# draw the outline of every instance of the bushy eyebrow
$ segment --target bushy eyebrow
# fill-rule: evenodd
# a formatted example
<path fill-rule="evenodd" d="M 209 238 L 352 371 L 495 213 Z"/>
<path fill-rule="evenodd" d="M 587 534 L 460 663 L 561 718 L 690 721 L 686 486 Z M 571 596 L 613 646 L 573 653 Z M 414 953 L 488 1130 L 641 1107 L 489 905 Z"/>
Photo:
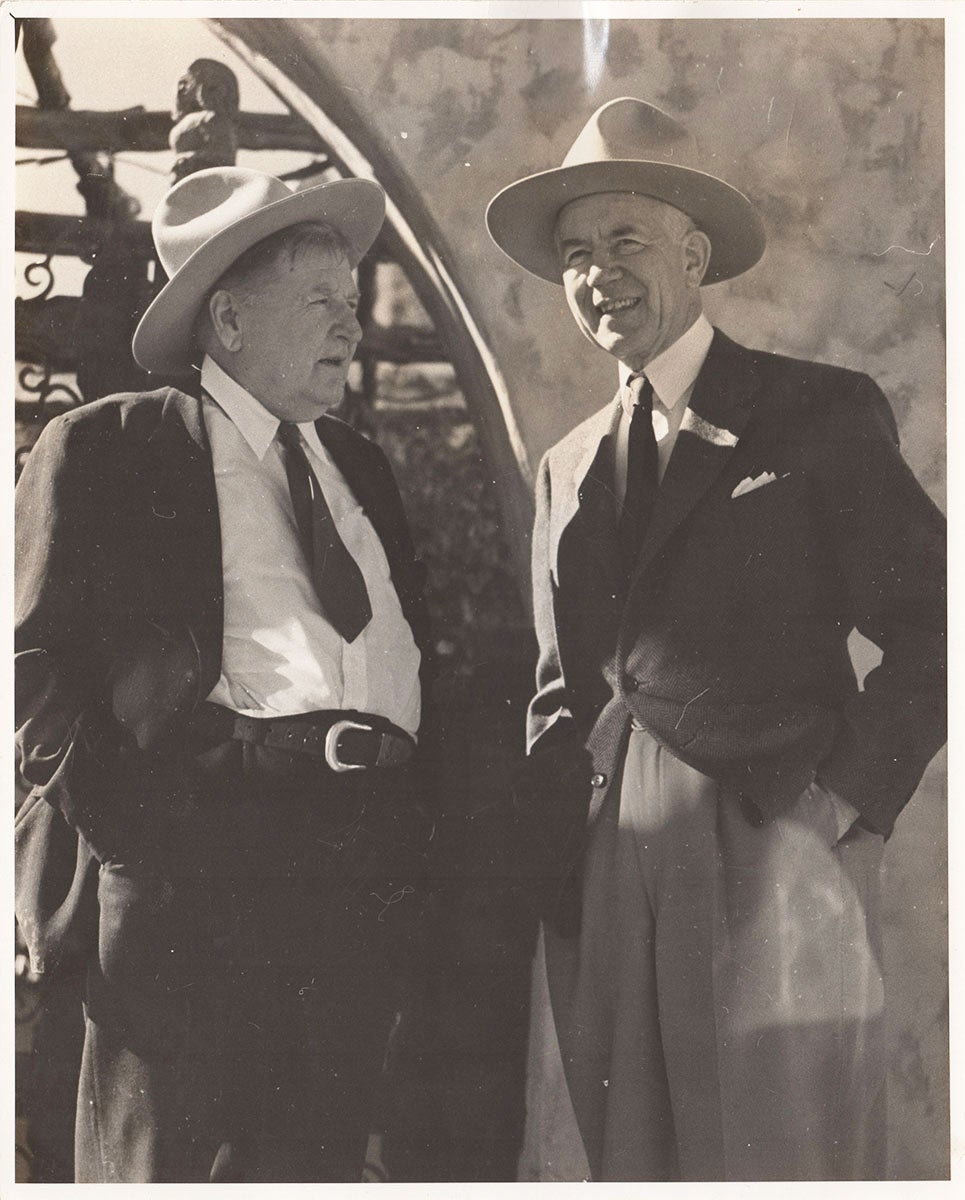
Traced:
<path fill-rule="evenodd" d="M 608 231 L 606 235 L 609 240 L 630 236 L 643 240 L 653 235 L 637 226 L 624 224 Z M 572 237 L 558 240 L 559 250 L 588 243 L 592 238 Z"/>
<path fill-rule="evenodd" d="M 307 300 L 311 300 L 317 298 L 329 298 L 337 293 L 338 289 L 334 285 L 322 282 L 318 282 L 311 285 L 305 295 Z M 357 288 L 345 293 L 345 297 L 347 301 L 358 301 L 360 294 Z"/>
<path fill-rule="evenodd" d="M 622 225 L 611 230 L 609 236 L 615 238 L 627 236 L 644 237 L 648 236 L 648 232 L 635 225 Z"/>

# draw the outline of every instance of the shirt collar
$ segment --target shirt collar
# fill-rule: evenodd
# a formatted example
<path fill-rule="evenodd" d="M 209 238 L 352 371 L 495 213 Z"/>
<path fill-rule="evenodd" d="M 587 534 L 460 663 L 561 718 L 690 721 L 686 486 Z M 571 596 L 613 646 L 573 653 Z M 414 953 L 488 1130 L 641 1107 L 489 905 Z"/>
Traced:
<path fill-rule="evenodd" d="M 693 324 L 671 345 L 654 358 L 645 368 L 645 374 L 653 386 L 655 396 L 666 409 L 673 409 L 693 386 L 706 357 L 713 338 L 713 328 L 705 315 L 701 313 Z M 633 403 L 629 399 L 629 390 L 626 386 L 629 377 L 635 372 L 623 362 L 618 365 L 622 400 L 625 408 Z"/>
<path fill-rule="evenodd" d="M 210 356 L 204 355 L 201 373 L 201 386 L 226 414 L 241 434 L 258 459 L 262 461 L 277 433 L 280 421 L 240 384 L 223 370 Z M 309 446 L 322 458 L 326 457 L 313 422 L 298 423 L 299 429 Z"/>

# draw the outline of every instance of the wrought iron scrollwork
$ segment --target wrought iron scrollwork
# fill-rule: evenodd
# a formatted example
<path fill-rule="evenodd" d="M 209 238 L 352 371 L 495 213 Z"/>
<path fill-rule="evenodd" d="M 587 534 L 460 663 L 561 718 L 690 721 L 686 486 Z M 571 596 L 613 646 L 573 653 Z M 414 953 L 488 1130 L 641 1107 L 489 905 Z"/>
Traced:
<path fill-rule="evenodd" d="M 36 365 L 28 362 L 18 373 L 18 381 L 22 390 L 36 403 L 36 414 L 39 419 L 43 419 L 46 404 L 52 398 L 70 405 L 79 405 L 83 402 L 79 392 L 62 382 L 53 382 L 51 370 L 48 365 Z"/>
<path fill-rule="evenodd" d="M 44 281 L 40 292 L 29 298 L 35 301 L 44 301 L 50 294 L 54 285 L 54 274 L 52 264 L 52 255 L 48 254 L 43 259 L 29 263 L 24 270 L 24 278 L 27 284 L 32 287 L 37 286 L 37 275 L 39 274 Z"/>
<path fill-rule="evenodd" d="M 51 295 L 56 282 L 52 259 L 52 254 L 27 264 L 23 272 L 24 283 L 34 292 L 28 298 L 16 300 L 17 352 L 22 364 L 17 375 L 17 439 L 15 469 L 18 476 L 32 444 L 31 429 L 39 429 L 50 416 L 50 407 L 59 411 L 83 403 L 81 393 L 62 378 L 54 379 L 55 372 L 63 376 L 66 364 L 58 363 L 72 320 L 71 299 Z"/>

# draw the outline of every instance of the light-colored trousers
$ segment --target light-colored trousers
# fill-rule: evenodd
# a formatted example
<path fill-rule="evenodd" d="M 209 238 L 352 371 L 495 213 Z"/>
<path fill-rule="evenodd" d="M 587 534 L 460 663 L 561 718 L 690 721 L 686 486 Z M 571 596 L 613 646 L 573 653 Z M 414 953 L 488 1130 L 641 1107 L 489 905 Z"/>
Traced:
<path fill-rule="evenodd" d="M 855 826 L 839 842 L 836 814 L 826 793 L 811 788 L 782 816 L 755 827 L 742 812 L 739 797 L 677 760 L 643 731 L 632 732 L 621 784 L 613 787 L 591 835 L 584 868 L 582 929 L 579 939 L 564 939 L 544 929 L 535 962 L 527 1089 L 527 1126 L 519 1173 L 523 1180 L 815 1180 L 883 1178 L 885 1160 L 883 1001 L 878 922 L 882 838 Z"/>

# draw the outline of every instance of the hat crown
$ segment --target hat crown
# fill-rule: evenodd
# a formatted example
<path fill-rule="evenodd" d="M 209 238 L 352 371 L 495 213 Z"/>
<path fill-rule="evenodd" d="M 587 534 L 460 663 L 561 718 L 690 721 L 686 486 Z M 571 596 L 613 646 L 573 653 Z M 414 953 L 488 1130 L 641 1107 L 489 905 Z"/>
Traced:
<path fill-rule="evenodd" d="M 609 102 L 594 112 L 563 160 L 562 167 L 568 167 L 585 163 L 634 160 L 671 163 L 677 166 L 698 168 L 697 142 L 686 128 L 664 111 L 653 105 L 632 97 L 624 97 Z"/>
<path fill-rule="evenodd" d="M 169 279 L 142 317 L 131 341 L 135 358 L 147 371 L 181 373 L 189 366 L 194 346 L 194 326 L 199 308 L 214 285 L 247 250 L 284 229 L 305 222 L 320 222 L 337 231 L 345 243 L 347 258 L 353 269 L 372 245 L 385 218 L 385 193 L 374 180 L 359 178 L 337 179 L 296 191 L 272 175 L 248 169 L 218 167 L 195 172 L 170 189 L 158 207 L 151 225 L 158 257 Z"/>
<path fill-rule="evenodd" d="M 188 176 L 169 190 L 159 205 L 152 220 L 152 232 L 159 259 L 169 277 L 179 271 L 196 250 L 218 233 L 267 206 L 294 194 L 282 181 L 266 173 L 245 168 L 218 167 L 201 170 Z"/>
<path fill-rule="evenodd" d="M 536 173 L 503 188 L 489 204 L 486 219 L 491 236 L 509 257 L 542 279 L 560 285 L 562 276 L 554 232 L 559 214 L 567 204 L 588 195 L 622 192 L 657 199 L 688 215 L 711 242 L 711 256 L 702 282 L 712 283 L 731 278 L 752 267 L 760 258 L 766 242 L 763 222 L 748 198 L 714 173 L 701 169 L 696 138 L 677 120 L 654 105 L 630 96 L 605 103 L 592 115 L 572 145 L 560 167 Z"/>

